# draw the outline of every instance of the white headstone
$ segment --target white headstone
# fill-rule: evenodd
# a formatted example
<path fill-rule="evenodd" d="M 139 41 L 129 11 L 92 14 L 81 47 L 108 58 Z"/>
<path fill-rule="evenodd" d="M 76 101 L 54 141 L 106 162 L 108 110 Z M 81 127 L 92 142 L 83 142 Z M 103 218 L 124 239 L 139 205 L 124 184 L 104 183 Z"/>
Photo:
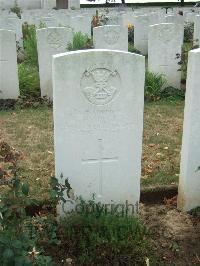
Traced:
<path fill-rule="evenodd" d="M 80 0 L 68 0 L 68 8 L 71 9 L 80 9 Z"/>
<path fill-rule="evenodd" d="M 58 12 L 61 10 L 57 11 L 55 15 L 56 15 L 56 18 L 58 22 L 59 26 L 66 27 L 70 27 L 71 23 L 70 24 L 71 19 L 70 14 L 65 12 Z"/>
<path fill-rule="evenodd" d="M 53 28 L 49 27 L 51 28 L 47 28 L 39 29 L 37 31 L 37 41 L 38 53 L 39 69 L 40 77 L 41 97 L 46 96 L 51 99 L 53 98 L 52 79 L 52 55 L 62 53 L 67 51 L 67 47 L 70 42 L 72 42 L 73 36 L 72 30 L 62 27 Z"/>
<path fill-rule="evenodd" d="M 141 162 L 143 118 L 144 84 L 145 61 L 143 56 L 120 51 L 104 50 L 83 50 L 54 56 L 53 63 L 54 111 L 54 128 L 56 176 L 60 182 L 64 182 L 68 178 L 76 198 L 80 196 L 85 200 L 91 200 L 94 193 L 96 201 L 107 204 L 124 204 L 127 200 L 130 204 L 137 205 L 139 200 L 140 190 Z M 72 207 L 73 201 L 69 200 L 68 204 L 60 205 L 59 214 L 61 215 Z"/>
<path fill-rule="evenodd" d="M 24 9 L 33 9 L 40 8 L 41 6 L 41 0 L 17 0 L 17 2 L 18 6 Z M 1 0 L 0 3 L 0 9 L 9 9 L 15 6 L 16 2 L 16 0 Z"/>
<path fill-rule="evenodd" d="M 0 21 L 0 29 L 11 30 L 15 32 L 16 36 L 16 40 L 19 46 L 19 47 L 23 47 L 23 43 L 22 26 L 22 20 L 17 17 L 7 17 L 5 18 L 1 18 Z"/>
<path fill-rule="evenodd" d="M 117 50 L 128 51 L 128 28 L 122 27 L 124 26 L 112 25 L 108 25 L 106 26 L 102 26 L 93 28 L 93 35 L 94 47 L 97 49 L 106 49 Z"/>
<path fill-rule="evenodd" d="M 194 23 L 195 21 L 195 17 L 198 15 L 196 13 L 192 12 L 193 13 L 188 13 L 187 12 L 185 21 L 187 22 Z"/>
<path fill-rule="evenodd" d="M 41 7 L 45 9 L 52 9 L 56 7 L 56 0 L 41 0 Z"/>
<path fill-rule="evenodd" d="M 185 211 L 188 211 L 196 207 L 200 206 L 200 145 L 200 133 L 199 135 L 200 127 L 200 89 L 199 91 L 200 77 L 199 73 L 200 65 L 200 49 L 196 49 L 189 52 L 188 74 L 187 79 L 186 91 L 185 108 L 184 114 L 183 137 L 182 142 L 181 161 L 179 182 L 178 205 L 179 208 Z"/>
<path fill-rule="evenodd" d="M 175 14 L 177 15 L 167 15 L 165 18 L 165 22 L 168 23 L 181 24 L 183 27 L 184 23 L 184 17 L 181 15 Z"/>
<path fill-rule="evenodd" d="M 107 18 L 106 25 L 123 25 L 123 21 L 122 16 L 119 16 L 119 14 L 117 15 L 106 15 L 106 20 Z"/>
<path fill-rule="evenodd" d="M 44 24 L 44 27 L 56 27 L 60 26 L 57 24 L 59 24 L 55 17 L 50 16 L 48 17 L 44 17 L 40 18 L 40 21 L 43 26 Z"/>
<path fill-rule="evenodd" d="M 200 17 L 199 15 L 195 17 L 194 22 L 194 40 L 193 42 L 194 46 L 200 46 Z"/>
<path fill-rule="evenodd" d="M 70 25 L 72 28 L 74 32 L 82 32 L 82 33 L 87 35 L 90 39 L 91 35 L 91 17 L 89 16 L 79 16 L 81 15 L 73 17 L 71 19 L 71 25 Z"/>
<path fill-rule="evenodd" d="M 151 24 L 150 20 L 150 16 L 148 15 L 143 15 L 136 17 L 135 21 L 134 32 L 134 44 L 135 48 L 139 50 L 143 55 L 147 55 L 148 51 L 148 37 L 149 25 Z M 154 24 L 153 21 L 152 23 Z"/>
<path fill-rule="evenodd" d="M 181 67 L 178 63 L 181 61 L 181 52 L 183 41 L 183 27 L 179 24 L 164 23 L 150 26 L 149 33 L 148 56 L 148 68 L 151 72 L 163 74 L 166 78 L 169 86 L 174 86 L 172 87 L 180 88 L 181 76 L 181 71 L 179 71 Z"/>
<path fill-rule="evenodd" d="M 0 30 L 0 99 L 17 99 L 19 95 L 19 83 L 18 78 L 17 61 L 16 40 L 16 36 L 14 32 L 12 31 L 4 30 Z"/>
<path fill-rule="evenodd" d="M 137 16 L 133 14 L 135 13 L 125 13 L 127 14 L 122 14 L 121 18 L 122 16 L 122 23 L 124 27 L 128 27 L 130 25 L 134 26 L 136 17 Z"/>

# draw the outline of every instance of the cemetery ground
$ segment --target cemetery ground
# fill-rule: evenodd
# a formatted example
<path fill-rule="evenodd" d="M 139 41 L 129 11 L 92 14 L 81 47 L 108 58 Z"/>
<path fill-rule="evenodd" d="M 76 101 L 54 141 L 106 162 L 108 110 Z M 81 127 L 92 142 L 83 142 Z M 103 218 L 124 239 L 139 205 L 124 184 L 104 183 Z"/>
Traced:
<path fill-rule="evenodd" d="M 24 25 L 23 29 L 25 54 L 18 55 L 19 81 L 20 93 L 22 97 L 32 96 L 36 98 L 36 102 L 19 100 L 15 108 L 7 108 L 0 106 L 0 162 L 4 164 L 0 168 L 0 186 L 1 191 L 0 206 L 0 219 L 1 223 L 0 232 L 0 265 L 104 265 L 200 265 L 200 221 L 198 208 L 190 213 L 184 213 L 177 210 L 176 203 L 177 188 L 179 175 L 180 153 L 182 141 L 182 131 L 184 102 L 181 95 L 176 98 L 175 94 L 181 91 L 161 91 L 164 81 L 164 77 L 147 71 L 146 76 L 143 145 L 141 185 L 141 198 L 139 219 L 132 217 L 128 217 L 122 212 L 115 215 L 109 215 L 97 209 L 90 211 L 94 206 L 94 201 L 86 202 L 80 200 L 80 207 L 89 206 L 90 209 L 85 212 L 76 213 L 59 223 L 56 217 L 56 205 L 63 196 L 63 188 L 69 192 L 70 184 L 66 183 L 64 188 L 58 184 L 54 176 L 53 119 L 53 113 L 52 106 L 45 102 L 40 103 L 40 91 L 36 44 L 35 27 Z M 70 50 L 92 48 L 91 40 L 79 32 L 74 35 L 73 42 L 65 46 Z M 185 41 L 185 56 L 182 67 L 182 80 L 185 84 L 187 53 L 191 48 Z M 129 52 L 139 52 L 132 46 L 129 42 Z M 158 100 L 161 98 L 168 98 L 168 100 Z M 190 33 L 190 27 L 186 30 Z"/>
<path fill-rule="evenodd" d="M 40 234 L 36 233 L 41 254 L 49 255 L 57 265 L 95 265 L 98 261 L 100 265 L 150 265 L 185 265 L 196 265 L 200 263 L 199 237 L 200 223 L 198 216 L 181 213 L 176 208 L 176 198 L 159 201 L 154 197 L 154 203 L 145 202 L 140 204 L 140 218 L 150 231 L 147 234 L 141 226 L 139 237 L 127 241 L 129 233 L 134 233 L 126 229 L 122 231 L 125 238 L 126 244 L 121 243 L 118 238 L 105 244 L 102 239 L 98 242 L 84 236 L 90 234 L 94 237 L 99 237 L 97 228 L 84 230 L 84 225 L 97 223 L 96 218 L 92 217 L 83 217 L 77 221 L 76 219 L 69 222 L 69 227 L 57 227 L 54 218 L 55 208 L 49 197 L 51 190 L 50 177 L 54 175 L 53 130 L 53 120 L 52 107 L 44 105 L 34 107 L 2 111 L 0 120 L 1 126 L 0 133 L 1 139 L 22 152 L 23 156 L 19 163 L 19 173 L 23 182 L 28 182 L 30 189 L 28 197 L 39 200 L 41 206 L 27 207 L 28 215 L 38 213 L 33 220 L 34 230 L 39 230 Z M 176 186 L 178 181 L 184 102 L 176 99 L 176 101 L 145 102 L 142 167 L 142 173 L 141 180 L 142 190 L 156 190 L 160 187 Z M 97 224 L 104 223 L 108 226 L 104 229 L 107 238 L 113 233 L 103 218 Z M 47 265 L 37 261 L 37 251 L 33 250 L 32 255 L 36 265 Z M 88 255 L 83 251 L 86 244 Z M 138 245 L 137 250 L 130 247 L 134 245 Z M 127 222 L 119 219 L 120 225 Z M 38 259 L 48 261 L 46 257 Z M 71 224 L 73 229 L 69 229 Z M 116 240 L 121 244 L 116 244 Z"/>
<path fill-rule="evenodd" d="M 21 163 L 22 175 L 29 176 L 29 180 L 34 195 L 43 199 L 46 198 L 45 188 L 47 188 L 50 176 L 54 174 L 53 134 L 53 116 L 52 109 L 46 106 L 42 106 L 37 108 L 30 108 L 11 111 L 1 111 L 1 125 L 3 125 L 0 130 L 2 139 L 17 149 L 23 152 L 24 158 Z M 141 182 L 143 188 L 151 186 L 170 185 L 177 184 L 178 180 L 182 131 L 183 111 L 184 105 L 184 101 L 175 101 L 171 102 L 159 101 L 150 103 L 145 103 L 144 122 L 143 151 L 142 162 L 142 173 Z"/>

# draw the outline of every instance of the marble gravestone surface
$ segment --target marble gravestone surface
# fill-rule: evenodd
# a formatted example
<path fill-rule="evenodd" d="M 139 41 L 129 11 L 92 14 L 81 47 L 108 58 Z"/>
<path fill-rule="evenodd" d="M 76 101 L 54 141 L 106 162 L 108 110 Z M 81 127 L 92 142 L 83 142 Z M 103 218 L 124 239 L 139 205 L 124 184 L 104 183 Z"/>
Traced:
<path fill-rule="evenodd" d="M 128 51 L 128 28 L 126 27 L 115 25 L 109 25 L 105 26 L 102 26 L 93 28 L 93 35 L 94 47 L 97 49 L 106 49 L 117 50 Z"/>
<path fill-rule="evenodd" d="M 187 13 L 186 16 L 185 21 L 187 22 L 194 23 L 195 21 L 195 19 L 197 15 L 197 13 L 193 12 L 191 13 Z"/>
<path fill-rule="evenodd" d="M 60 26 L 57 24 L 59 24 L 56 18 L 57 17 L 51 16 L 47 16 L 49 17 L 42 17 L 40 18 L 40 22 L 43 26 L 43 28 L 45 27 L 49 28 L 47 27 L 56 27 Z"/>
<path fill-rule="evenodd" d="M 135 20 L 137 16 L 137 12 L 135 15 L 135 11 L 132 15 L 132 13 L 125 13 L 121 15 L 122 21 L 122 23 L 124 27 L 128 27 L 130 25 L 134 26 L 135 24 Z"/>
<path fill-rule="evenodd" d="M 61 216 L 73 208 L 75 203 L 74 199 L 81 196 L 85 200 L 91 200 L 94 194 L 96 201 L 105 204 L 123 204 L 127 201 L 135 206 L 135 212 L 137 209 L 140 192 L 141 159 L 142 143 L 143 119 L 144 85 L 145 61 L 143 56 L 120 51 L 102 50 L 93 50 L 77 51 L 53 56 L 53 65 L 54 113 L 54 132 L 56 176 L 61 183 L 68 179 L 73 191 L 73 197 L 64 204 L 59 203 L 58 212 Z"/>
<path fill-rule="evenodd" d="M 200 148 L 199 150 L 200 142 L 200 136 L 199 132 L 200 126 L 200 89 L 199 91 L 200 77 L 199 73 L 200 65 L 200 49 L 196 49 L 189 52 L 188 71 L 187 77 L 186 92 L 185 104 L 184 117 L 183 134 L 182 143 L 181 158 L 180 171 L 179 183 L 178 204 L 178 208 L 187 211 L 200 206 Z"/>
<path fill-rule="evenodd" d="M 41 8 L 46 9 L 52 9 L 56 7 L 57 6 L 56 1 L 57 0 L 41 0 Z"/>
<path fill-rule="evenodd" d="M 49 27 L 51 28 L 47 28 L 39 29 L 37 31 L 37 41 L 38 55 L 39 67 L 40 81 L 41 95 L 42 97 L 46 96 L 48 98 L 52 100 L 53 99 L 52 78 L 52 55 L 62 53 L 67 51 L 67 47 L 69 42 L 72 42 L 73 36 L 72 30 L 69 29 L 64 27 Z"/>
<path fill-rule="evenodd" d="M 148 32 L 150 23 L 148 15 L 141 15 L 135 18 L 134 33 L 134 44 L 135 48 L 139 50 L 143 55 L 147 55 L 148 53 Z"/>
<path fill-rule="evenodd" d="M 80 9 L 80 0 L 68 0 L 68 8 L 71 9 Z"/>
<path fill-rule="evenodd" d="M 19 95 L 19 82 L 18 78 L 17 61 L 16 40 L 16 36 L 14 32 L 13 31 L 0 29 L 0 99 L 17 99 Z"/>
<path fill-rule="evenodd" d="M 194 46 L 198 46 L 199 48 L 200 44 L 200 15 L 197 15 L 194 20 L 194 33 L 193 44 Z"/>
<path fill-rule="evenodd" d="M 167 81 L 167 85 L 172 86 L 176 88 L 180 88 L 181 76 L 181 71 L 179 71 L 181 67 L 178 63 L 182 60 L 180 56 L 182 51 L 183 37 L 183 29 L 182 25 L 178 24 L 166 23 L 159 24 L 153 25 L 149 27 L 148 50 L 148 68 L 150 72 L 156 73 L 163 74 Z"/>
<path fill-rule="evenodd" d="M 183 26 L 184 26 L 184 17 L 181 15 L 176 14 L 174 15 L 166 15 L 165 18 L 165 23 L 169 23 L 180 24 Z"/>
<path fill-rule="evenodd" d="M 7 16 L 9 17 L 1 17 L 0 20 L 0 29 L 10 30 L 14 31 L 16 35 L 16 39 L 18 46 L 22 48 L 23 46 L 23 42 L 22 25 L 22 20 L 17 17 Z"/>
<path fill-rule="evenodd" d="M 72 17 L 71 16 L 70 25 L 71 23 L 70 27 L 73 29 L 74 33 L 77 32 L 82 32 L 80 33 L 85 34 L 90 38 L 91 36 L 91 17 L 86 15 L 85 16 L 79 15 L 78 16 Z"/>

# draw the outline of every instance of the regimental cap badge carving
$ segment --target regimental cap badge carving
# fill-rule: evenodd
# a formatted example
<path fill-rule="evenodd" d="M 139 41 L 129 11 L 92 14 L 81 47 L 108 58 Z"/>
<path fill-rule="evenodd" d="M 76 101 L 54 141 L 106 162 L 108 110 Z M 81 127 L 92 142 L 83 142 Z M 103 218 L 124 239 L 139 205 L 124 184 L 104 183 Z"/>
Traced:
<path fill-rule="evenodd" d="M 61 47 L 62 47 L 61 41 L 62 43 L 62 37 L 59 33 L 55 31 L 56 32 L 52 32 L 48 33 L 47 40 L 48 43 L 52 48 L 57 49 Z"/>
<path fill-rule="evenodd" d="M 118 27 L 114 27 L 104 26 L 109 28 L 105 28 L 104 31 L 104 39 L 107 44 L 112 45 L 116 44 L 118 41 L 120 37 L 120 28 Z"/>
<path fill-rule="evenodd" d="M 120 84 L 121 82 L 120 77 L 117 71 L 115 70 L 109 70 L 108 68 L 98 67 L 100 68 L 95 68 L 88 70 L 86 70 L 83 74 L 81 82 L 81 89 L 83 94 L 88 101 L 93 104 L 100 105 L 108 104 L 110 102 L 116 97 L 120 89 Z"/>

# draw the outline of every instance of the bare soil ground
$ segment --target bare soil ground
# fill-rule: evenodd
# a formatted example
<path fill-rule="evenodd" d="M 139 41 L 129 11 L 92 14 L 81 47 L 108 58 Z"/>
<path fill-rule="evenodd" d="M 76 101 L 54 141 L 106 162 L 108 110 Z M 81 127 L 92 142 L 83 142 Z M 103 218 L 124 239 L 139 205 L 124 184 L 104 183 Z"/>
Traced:
<path fill-rule="evenodd" d="M 156 252 L 162 260 L 164 265 L 174 265 L 179 266 L 200 265 L 200 217 L 195 217 L 189 214 L 181 212 L 177 210 L 176 206 L 164 205 L 147 205 L 141 204 L 140 209 L 140 216 L 141 218 L 152 233 L 152 247 Z"/>

